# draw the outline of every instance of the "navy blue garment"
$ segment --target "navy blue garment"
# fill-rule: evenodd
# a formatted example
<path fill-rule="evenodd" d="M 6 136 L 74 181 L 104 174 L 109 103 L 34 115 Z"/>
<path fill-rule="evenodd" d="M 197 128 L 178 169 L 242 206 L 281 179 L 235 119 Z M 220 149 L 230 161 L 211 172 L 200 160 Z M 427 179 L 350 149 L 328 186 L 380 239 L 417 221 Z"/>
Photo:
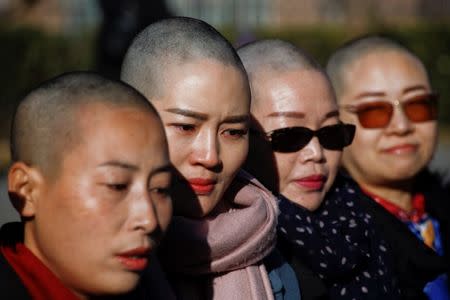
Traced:
<path fill-rule="evenodd" d="M 280 239 L 285 240 L 285 245 L 281 249 L 286 248 L 286 243 L 295 257 L 302 262 L 323 280 L 328 294 L 324 299 L 401 299 L 388 246 L 376 228 L 370 215 L 359 205 L 361 200 L 355 192 L 354 185 L 339 176 L 318 211 L 311 212 L 283 197 L 279 196 L 279 205 L 280 211 L 278 229 Z M 302 279 L 299 278 L 300 289 L 303 293 Z"/>
<path fill-rule="evenodd" d="M 297 278 L 295 273 L 291 266 L 287 263 L 280 253 L 275 249 L 271 254 L 264 258 L 264 264 L 268 273 L 269 277 L 275 300 L 299 300 L 301 299 L 299 287 Z"/>

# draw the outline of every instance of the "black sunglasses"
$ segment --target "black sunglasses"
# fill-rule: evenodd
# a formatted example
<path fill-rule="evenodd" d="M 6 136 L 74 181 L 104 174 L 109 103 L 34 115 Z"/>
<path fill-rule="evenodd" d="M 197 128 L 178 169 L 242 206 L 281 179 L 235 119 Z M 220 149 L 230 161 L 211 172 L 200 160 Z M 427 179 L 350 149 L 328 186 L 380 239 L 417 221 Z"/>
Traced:
<path fill-rule="evenodd" d="M 314 136 L 317 136 L 321 145 L 326 149 L 331 150 L 341 150 L 352 143 L 354 136 L 356 127 L 352 124 L 340 124 L 325 126 L 317 130 L 312 130 L 305 127 L 288 127 L 274 130 L 265 134 L 266 139 L 270 142 L 273 151 L 284 153 L 297 152 L 308 144 Z"/>

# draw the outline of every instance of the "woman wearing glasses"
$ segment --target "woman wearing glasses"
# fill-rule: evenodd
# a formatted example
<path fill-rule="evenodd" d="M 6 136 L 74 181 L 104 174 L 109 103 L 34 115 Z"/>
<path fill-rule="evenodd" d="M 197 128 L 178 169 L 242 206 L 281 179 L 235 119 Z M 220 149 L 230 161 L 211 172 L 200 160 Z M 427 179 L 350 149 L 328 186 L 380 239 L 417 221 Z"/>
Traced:
<path fill-rule="evenodd" d="M 383 232 L 395 257 L 396 269 L 403 296 L 408 299 L 415 299 L 427 297 L 431 299 L 450 299 L 448 287 L 448 274 L 450 243 L 449 200 L 443 191 L 438 177 L 430 173 L 426 168 L 431 159 L 435 148 L 437 132 L 437 96 L 431 88 L 426 70 L 421 61 L 407 49 L 392 40 L 375 36 L 369 36 L 352 41 L 342 47 L 335 52 L 328 63 L 327 70 L 337 94 L 342 120 L 356 124 L 357 129 L 353 144 L 345 150 L 343 156 L 343 165 L 350 175 L 359 185 L 358 193 L 366 198 L 364 203 Z"/>
<path fill-rule="evenodd" d="M 279 194 L 278 247 L 296 271 L 303 299 L 398 299 L 398 289 L 392 271 L 389 254 L 380 233 L 376 231 L 371 218 L 360 206 L 360 200 L 354 193 L 354 189 L 341 178 L 336 179 L 343 148 L 351 144 L 355 131 L 354 125 L 340 123 L 339 111 L 331 85 L 325 73 L 317 63 L 301 50 L 286 42 L 278 40 L 263 40 L 243 46 L 238 51 L 249 76 L 252 95 L 251 113 L 255 119 L 247 168 L 275 193 Z"/>

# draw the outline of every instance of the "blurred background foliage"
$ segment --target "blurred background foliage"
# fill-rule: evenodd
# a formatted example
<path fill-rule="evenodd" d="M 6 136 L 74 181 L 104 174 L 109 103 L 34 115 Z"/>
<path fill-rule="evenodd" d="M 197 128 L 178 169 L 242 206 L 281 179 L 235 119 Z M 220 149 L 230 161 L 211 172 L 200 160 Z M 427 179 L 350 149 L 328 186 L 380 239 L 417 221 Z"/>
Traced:
<path fill-rule="evenodd" d="M 0 137 L 7 136 L 9 129 L 9 121 L 17 100 L 30 89 L 42 81 L 66 71 L 74 70 L 95 69 L 96 30 L 87 31 L 82 34 L 67 36 L 24 27 L 19 28 L 0 25 L 0 57 L 2 68 L 0 68 L 0 80 L 2 87 L 0 91 Z M 354 30 L 343 26 L 313 26 L 295 27 L 280 29 L 257 29 L 252 34 L 252 38 L 278 38 L 287 40 L 302 47 L 315 56 L 321 63 L 325 64 L 327 59 L 334 49 L 346 41 L 361 34 L 378 33 L 395 38 L 411 49 L 422 59 L 429 71 L 433 87 L 440 93 L 440 120 L 443 125 L 450 126 L 450 25 L 446 24 L 414 24 L 416 25 L 391 27 L 373 26 L 364 30 L 358 29 Z M 218 29 L 232 41 L 236 42 L 239 37 L 237 32 L 229 28 Z"/>
<path fill-rule="evenodd" d="M 31 28 L 9 28 L 6 26 L 0 26 L 0 58 L 1 62 L 0 75 L 0 81 L 1 85 L 0 94 L 0 105 L 1 109 L 0 122 L 0 136 L 5 137 L 9 131 L 9 123 L 15 106 L 18 100 L 29 90 L 41 82 L 51 77 L 70 70 L 90 69 L 93 64 L 93 51 L 94 41 L 92 33 L 79 36 L 74 36 L 70 37 L 49 33 Z"/>

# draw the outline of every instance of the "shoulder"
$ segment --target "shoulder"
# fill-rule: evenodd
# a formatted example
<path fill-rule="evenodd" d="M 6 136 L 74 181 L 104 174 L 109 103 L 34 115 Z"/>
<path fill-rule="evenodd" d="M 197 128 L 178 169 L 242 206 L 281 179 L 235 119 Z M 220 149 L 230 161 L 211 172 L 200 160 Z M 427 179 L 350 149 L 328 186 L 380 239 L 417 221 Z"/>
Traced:
<path fill-rule="evenodd" d="M 31 299 L 25 287 L 17 275 L 0 252 L 0 293 L 1 297 L 5 296 L 9 299 L 16 299 L 20 300 L 24 299 Z"/>

